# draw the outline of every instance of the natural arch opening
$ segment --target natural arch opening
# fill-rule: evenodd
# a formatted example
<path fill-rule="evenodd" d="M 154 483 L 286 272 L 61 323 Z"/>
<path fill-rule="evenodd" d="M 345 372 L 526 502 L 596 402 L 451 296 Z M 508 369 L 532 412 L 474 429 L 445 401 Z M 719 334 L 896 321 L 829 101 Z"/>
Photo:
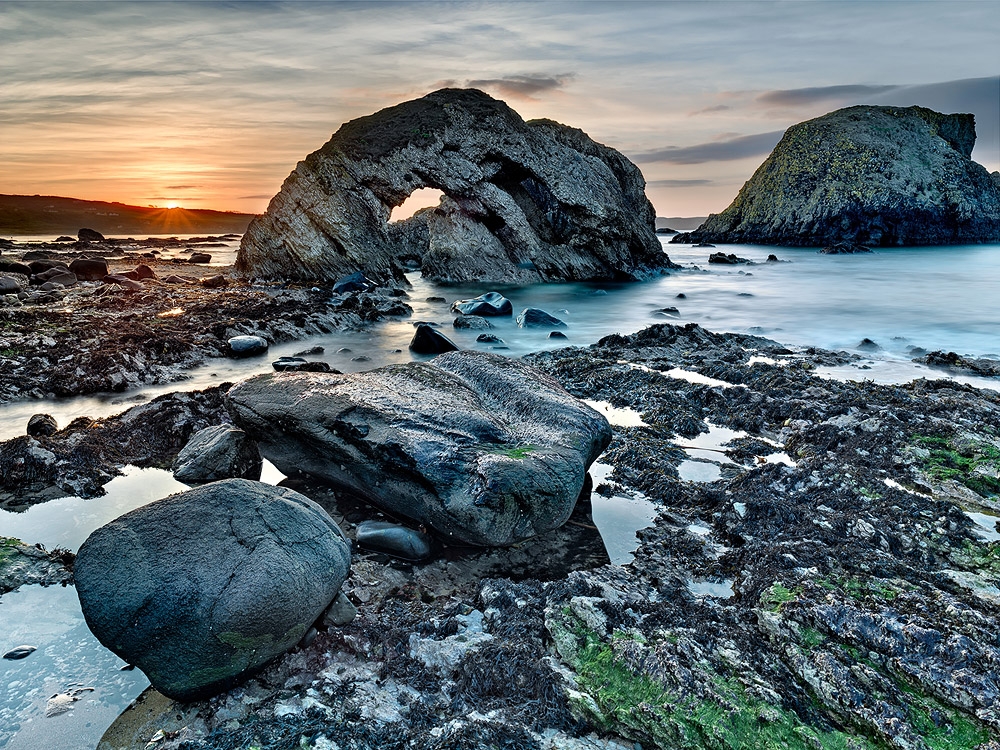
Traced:
<path fill-rule="evenodd" d="M 439 205 L 444 193 L 436 188 L 425 187 L 414 190 L 402 203 L 391 210 L 389 223 L 395 223 L 409 218 L 420 209 Z"/>

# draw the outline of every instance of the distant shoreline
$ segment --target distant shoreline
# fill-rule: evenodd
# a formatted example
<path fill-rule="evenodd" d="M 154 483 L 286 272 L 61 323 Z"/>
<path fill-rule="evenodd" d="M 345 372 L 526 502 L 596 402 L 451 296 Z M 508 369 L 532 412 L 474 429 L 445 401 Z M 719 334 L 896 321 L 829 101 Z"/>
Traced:
<path fill-rule="evenodd" d="M 46 235 L 46 234 L 76 236 L 80 228 L 86 227 L 107 235 L 220 234 L 243 234 L 255 215 L 205 209 L 144 207 L 112 202 L 94 201 L 55 196 L 33 196 L 0 194 L 0 236 L 12 237 Z"/>

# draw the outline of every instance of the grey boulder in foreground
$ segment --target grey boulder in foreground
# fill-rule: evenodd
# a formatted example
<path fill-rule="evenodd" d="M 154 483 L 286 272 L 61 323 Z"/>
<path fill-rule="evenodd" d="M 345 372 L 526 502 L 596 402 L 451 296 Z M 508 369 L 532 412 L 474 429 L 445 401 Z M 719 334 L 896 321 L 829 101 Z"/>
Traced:
<path fill-rule="evenodd" d="M 976 139 L 974 117 L 969 114 L 942 114 L 920 107 L 853 106 L 792 126 L 725 211 L 711 216 L 694 232 L 675 236 L 671 242 L 752 243 L 819 247 L 845 243 L 877 247 L 990 242 L 1000 241 L 1000 184 L 984 167 L 970 159 Z"/>
<path fill-rule="evenodd" d="M 267 278 L 332 281 L 359 270 L 372 279 L 402 278 L 406 259 L 419 262 L 425 279 L 454 283 L 465 281 L 524 284 L 542 281 L 627 280 L 645 277 L 672 266 L 654 232 L 655 215 L 640 170 L 618 151 L 596 142 L 580 130 L 548 120 L 524 121 L 512 108 L 476 89 L 444 89 L 345 123 L 322 148 L 304 158 L 290 174 L 264 214 L 251 222 L 238 250 L 237 269 L 246 275 Z M 446 194 L 436 209 L 420 212 L 410 220 L 389 224 L 390 213 L 416 189 L 436 188 Z"/>
<path fill-rule="evenodd" d="M 339 592 L 350 565 L 350 544 L 324 509 L 295 491 L 241 479 L 231 479 L 207 485 L 160 500 L 126 514 L 93 532 L 80 549 L 75 566 L 76 585 L 87 624 L 102 644 L 145 673 L 156 690 L 176 700 L 188 700 L 220 692 L 294 646 Z"/>
<path fill-rule="evenodd" d="M 488 546 L 506 546 L 558 527 L 568 520 L 583 486 L 587 469 L 611 441 L 611 428 L 604 417 L 566 392 L 554 379 L 517 360 L 482 352 L 462 351 L 440 355 L 431 362 L 392 365 L 364 373 L 337 375 L 316 374 L 262 375 L 237 384 L 228 394 L 225 402 L 235 422 L 258 442 L 262 454 L 286 475 L 301 472 L 324 479 L 390 511 L 428 525 L 453 541 Z"/>

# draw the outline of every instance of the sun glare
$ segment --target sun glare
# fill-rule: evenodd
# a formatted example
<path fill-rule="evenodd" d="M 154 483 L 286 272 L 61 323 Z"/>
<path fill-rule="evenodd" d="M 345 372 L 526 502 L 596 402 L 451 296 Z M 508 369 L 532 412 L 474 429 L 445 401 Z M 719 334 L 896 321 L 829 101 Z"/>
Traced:
<path fill-rule="evenodd" d="M 173 209 L 178 208 L 180 207 L 178 202 L 174 201 L 169 201 L 164 205 L 168 209 Z"/>

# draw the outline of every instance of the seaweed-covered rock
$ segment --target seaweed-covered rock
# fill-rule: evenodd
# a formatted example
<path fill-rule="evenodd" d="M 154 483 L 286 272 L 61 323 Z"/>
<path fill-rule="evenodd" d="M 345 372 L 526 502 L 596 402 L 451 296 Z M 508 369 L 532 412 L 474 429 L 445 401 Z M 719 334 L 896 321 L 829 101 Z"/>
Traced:
<path fill-rule="evenodd" d="M 298 163 L 264 214 L 251 222 L 237 255 L 237 270 L 255 277 L 334 280 L 359 270 L 371 279 L 402 278 L 403 269 L 419 262 L 423 275 L 433 280 L 519 283 L 597 279 L 638 279 L 672 266 L 654 234 L 654 211 L 644 192 L 645 183 L 640 170 L 619 152 L 592 140 L 582 131 L 547 120 L 525 121 L 505 103 L 474 89 L 444 89 L 344 124 L 327 144 Z M 407 222 L 420 230 L 389 229 L 390 212 L 418 188 L 438 188 L 445 194 L 438 207 Z"/>
<path fill-rule="evenodd" d="M 392 365 L 368 372 L 336 376 L 314 374 L 262 375 L 240 383 L 227 394 L 227 405 L 235 422 L 257 440 L 262 454 L 285 474 L 307 473 L 347 489 L 377 505 L 430 526 L 451 539 L 478 545 L 509 545 L 560 526 L 568 519 L 582 489 L 587 469 L 610 441 L 611 429 L 603 416 L 565 392 L 553 379 L 518 361 L 492 354 L 466 351 L 442 354 L 431 363 Z"/>
<path fill-rule="evenodd" d="M 865 106 L 848 107 L 791 127 L 726 210 L 711 217 L 693 233 L 677 235 L 671 242 L 759 243 L 798 246 L 894 246 L 1000 241 L 1000 188 L 984 167 L 970 159 L 976 136 L 973 114 L 942 114 L 920 107 Z"/>
<path fill-rule="evenodd" d="M 219 692 L 294 646 L 339 592 L 350 565 L 350 545 L 329 515 L 309 499 L 293 491 L 243 479 L 230 479 L 187 491 L 134 510 L 95 531 L 81 546 L 75 565 L 76 584 L 86 622 L 102 644 L 143 671 L 157 690 L 172 698 L 186 700 Z"/>

